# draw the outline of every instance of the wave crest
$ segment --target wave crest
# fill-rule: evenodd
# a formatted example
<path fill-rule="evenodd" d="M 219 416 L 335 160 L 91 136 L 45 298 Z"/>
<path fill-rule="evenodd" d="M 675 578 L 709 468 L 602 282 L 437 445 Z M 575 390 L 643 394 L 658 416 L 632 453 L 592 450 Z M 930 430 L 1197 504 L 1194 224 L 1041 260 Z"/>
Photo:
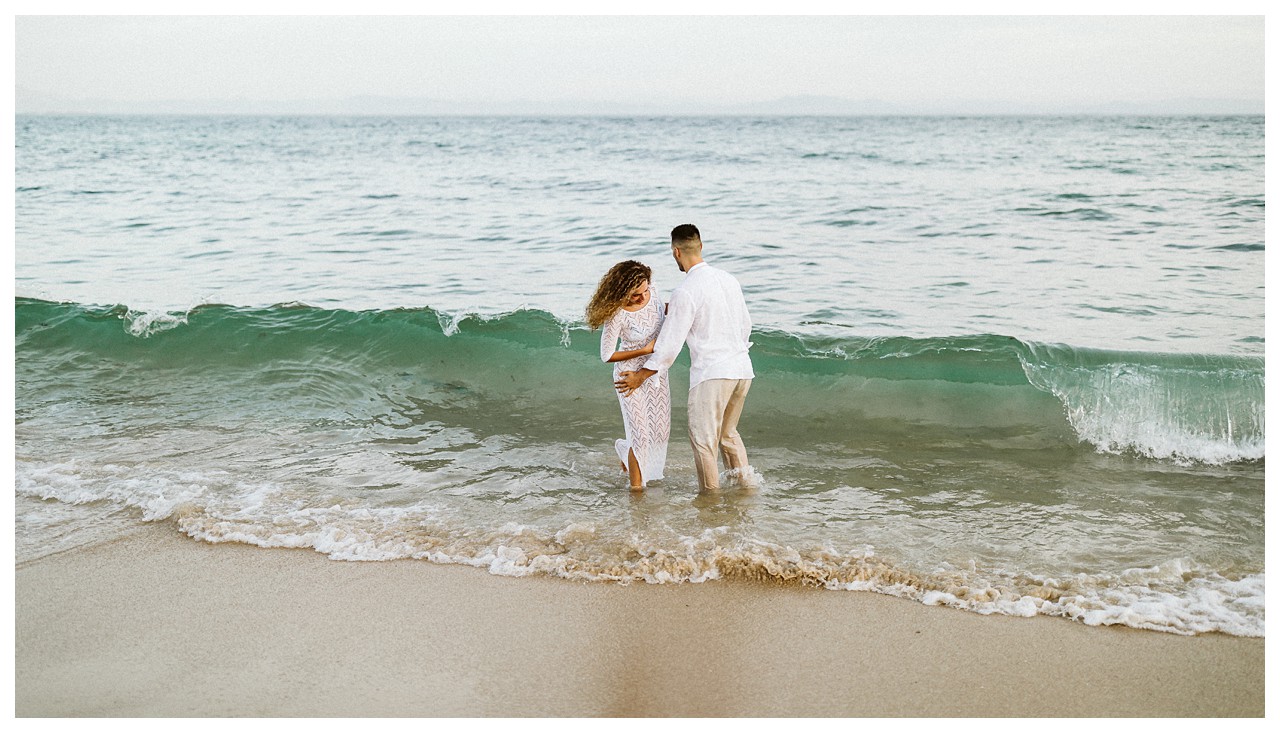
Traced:
<path fill-rule="evenodd" d="M 832 423 L 863 433 L 880 430 L 905 432 L 920 426 L 967 430 L 1032 426 L 1046 435 L 1059 431 L 1104 453 L 1131 453 L 1161 460 L 1215 464 L 1264 459 L 1264 365 L 1261 357 L 1106 351 L 1030 342 L 998 335 L 921 338 L 812 338 L 759 329 L 754 335 L 752 357 L 759 375 L 752 393 L 755 407 L 779 416 L 796 442 L 823 438 Z M 205 305 L 182 314 L 139 313 L 123 307 L 96 308 L 19 298 L 16 329 L 19 363 L 48 356 L 54 366 L 76 361 L 62 357 L 86 355 L 173 370 L 212 379 L 278 369 L 283 362 L 294 370 L 341 373 L 350 385 L 368 384 L 373 393 L 405 375 L 418 375 L 472 396 L 541 402 L 545 412 L 563 413 L 579 386 L 601 381 L 594 333 L 536 310 L 486 317 L 438 312 L 428 308 L 356 312 L 291 305 L 257 308 Z M 511 364 L 526 364 L 538 381 L 538 390 L 514 390 Z M 674 390 L 685 373 L 673 369 Z M 123 319 L 127 328 L 108 326 Z"/>

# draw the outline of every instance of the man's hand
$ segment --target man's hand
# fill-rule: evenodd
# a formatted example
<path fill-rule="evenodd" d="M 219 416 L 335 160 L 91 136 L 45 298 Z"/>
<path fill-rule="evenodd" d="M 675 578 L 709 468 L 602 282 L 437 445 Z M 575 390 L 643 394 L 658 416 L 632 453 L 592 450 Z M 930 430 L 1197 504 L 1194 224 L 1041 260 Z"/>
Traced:
<path fill-rule="evenodd" d="M 652 370 L 643 368 L 636 371 L 625 371 L 619 373 L 619 378 L 615 383 L 615 388 L 625 397 L 629 396 L 637 389 L 651 376 L 658 372 Z"/>

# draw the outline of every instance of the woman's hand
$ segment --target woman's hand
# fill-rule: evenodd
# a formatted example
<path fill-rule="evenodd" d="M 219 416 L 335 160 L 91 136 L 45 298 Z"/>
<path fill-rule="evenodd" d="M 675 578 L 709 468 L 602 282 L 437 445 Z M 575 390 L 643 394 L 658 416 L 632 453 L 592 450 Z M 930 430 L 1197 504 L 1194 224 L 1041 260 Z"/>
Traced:
<path fill-rule="evenodd" d="M 656 342 L 656 336 L 644 347 L 644 352 L 646 355 L 650 355 L 654 353 Z"/>

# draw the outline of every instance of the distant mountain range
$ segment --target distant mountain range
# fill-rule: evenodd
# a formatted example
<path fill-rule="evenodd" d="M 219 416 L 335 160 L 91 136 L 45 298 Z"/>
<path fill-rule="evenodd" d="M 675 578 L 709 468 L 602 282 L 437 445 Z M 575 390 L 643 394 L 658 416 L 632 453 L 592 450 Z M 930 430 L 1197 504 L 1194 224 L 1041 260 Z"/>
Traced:
<path fill-rule="evenodd" d="M 750 103 L 574 101 L 570 100 L 457 101 L 367 95 L 328 100 L 314 99 L 268 101 L 236 99 L 212 100 L 163 100 L 136 102 L 105 99 L 70 99 L 18 87 L 14 106 L 17 114 L 170 114 L 182 115 L 221 114 L 265 115 L 412 115 L 435 116 L 460 115 L 824 115 L 1043 115 L 1066 114 L 1107 115 L 1179 115 L 1264 114 L 1263 100 L 1192 98 L 1137 102 L 1113 102 L 1102 104 L 1032 104 L 998 100 L 945 100 L 911 103 L 898 103 L 879 100 L 857 100 L 828 96 L 802 95 Z"/>

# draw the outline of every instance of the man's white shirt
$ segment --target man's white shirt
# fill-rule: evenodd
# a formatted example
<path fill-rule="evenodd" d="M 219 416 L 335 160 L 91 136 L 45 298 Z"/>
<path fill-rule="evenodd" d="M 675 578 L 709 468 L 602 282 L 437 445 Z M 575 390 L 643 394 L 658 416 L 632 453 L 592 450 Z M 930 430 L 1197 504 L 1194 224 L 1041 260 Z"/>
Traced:
<path fill-rule="evenodd" d="M 683 282 L 672 292 L 667 315 L 651 356 L 643 367 L 657 371 L 668 369 L 673 363 L 687 340 L 691 360 L 689 389 L 708 379 L 753 379 L 754 375 L 749 355 L 751 323 L 740 285 L 733 276 L 703 262 L 689 269 Z"/>

